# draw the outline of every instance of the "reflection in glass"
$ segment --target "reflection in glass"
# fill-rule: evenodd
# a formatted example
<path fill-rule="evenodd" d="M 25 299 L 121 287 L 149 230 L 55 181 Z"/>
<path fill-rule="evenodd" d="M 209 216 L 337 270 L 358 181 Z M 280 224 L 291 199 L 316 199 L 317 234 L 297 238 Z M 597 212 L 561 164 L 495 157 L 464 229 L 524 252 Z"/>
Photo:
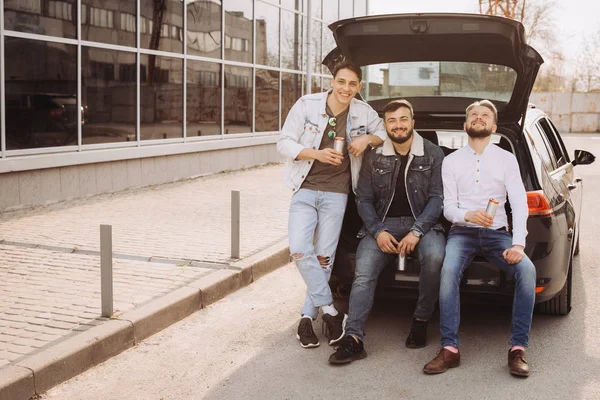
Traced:
<path fill-rule="evenodd" d="M 322 0 L 307 0 L 311 2 L 311 8 L 312 6 L 311 15 L 312 17 L 321 19 L 322 15 L 322 9 L 321 11 L 322 5 Z M 327 0 L 325 1 L 331 2 L 331 0 Z"/>
<path fill-rule="evenodd" d="M 282 73 L 282 88 L 281 111 L 282 115 L 281 120 L 283 125 L 288 114 L 290 110 L 295 103 L 302 95 L 302 81 L 303 83 L 302 75 L 298 74 Z"/>
<path fill-rule="evenodd" d="M 321 67 L 323 58 L 322 53 L 322 24 L 316 20 L 312 20 L 312 35 L 311 48 L 314 56 L 313 65 L 313 72 L 317 73 L 321 73 Z"/>
<path fill-rule="evenodd" d="M 353 0 L 339 0 L 340 4 L 340 11 L 339 20 L 353 17 L 354 6 L 353 5 Z"/>
<path fill-rule="evenodd" d="M 215 0 L 196 0 L 188 3 L 187 8 L 187 50 L 188 54 L 215 58 L 221 58 L 221 1 Z"/>
<path fill-rule="evenodd" d="M 226 134 L 241 133 L 248 133 L 252 131 L 252 111 L 253 107 L 252 88 L 253 77 L 252 74 L 252 68 L 235 66 L 225 66 L 225 81 L 224 108 L 225 112 L 224 121 Z"/>
<path fill-rule="evenodd" d="M 317 93 L 321 92 L 321 77 L 317 76 L 312 76 L 311 83 L 311 93 Z"/>
<path fill-rule="evenodd" d="M 77 0 L 63 0 L 59 1 L 37 0 L 4 0 L 4 29 L 43 35 L 47 35 L 65 38 L 77 38 Z"/>
<path fill-rule="evenodd" d="M 130 141 L 136 141 L 136 54 L 118 51 L 86 47 L 82 47 L 82 96 L 85 114 L 85 119 L 82 130 L 82 144 L 89 144 Z"/>
<path fill-rule="evenodd" d="M 228 0 L 224 2 L 225 14 L 225 58 L 228 60 L 243 62 L 252 63 L 253 47 L 253 0 Z"/>
<path fill-rule="evenodd" d="M 256 4 L 255 19 L 256 17 L 256 63 L 275 67 L 279 67 L 279 41 L 280 37 L 279 32 L 279 8 L 274 6 L 263 3 L 259 1 Z"/>
<path fill-rule="evenodd" d="M 136 36 L 136 0 L 122 0 L 118 2 L 110 2 L 103 0 L 82 0 L 81 12 L 82 26 L 81 32 L 83 40 L 126 46 L 135 46 Z"/>
<path fill-rule="evenodd" d="M 281 10 L 281 56 L 282 68 L 301 70 L 301 58 L 302 44 L 301 40 L 302 36 L 301 25 L 301 15 L 289 11 Z"/>
<path fill-rule="evenodd" d="M 216 63 L 188 60 L 187 65 L 187 133 L 188 137 L 215 135 L 221 134 L 221 65 Z"/>
<path fill-rule="evenodd" d="M 17 38 L 5 37 L 5 89 L 6 121 L 6 149 L 19 149 L 71 145 L 77 145 L 78 128 L 77 87 L 77 46 Z"/>
<path fill-rule="evenodd" d="M 323 25 L 323 45 L 322 58 L 320 61 L 326 57 L 329 53 L 331 51 L 336 48 L 336 44 L 333 35 L 332 31 L 326 26 L 328 25 Z M 323 70 L 324 72 L 329 71 L 327 67 L 323 66 Z"/>
<path fill-rule="evenodd" d="M 264 132 L 277 131 L 279 124 L 279 72 L 277 71 L 256 69 L 256 93 L 255 132 Z"/>
<path fill-rule="evenodd" d="M 327 24 L 338 20 L 339 19 L 338 10 L 338 0 L 329 0 L 324 4 L 323 11 L 323 21 Z"/>
<path fill-rule="evenodd" d="M 302 0 L 281 0 L 281 6 L 290 9 L 295 10 L 302 11 Z"/>
<path fill-rule="evenodd" d="M 140 110 L 141 140 L 147 140 L 177 138 L 183 137 L 182 121 L 183 117 L 183 86 L 182 82 L 183 74 L 183 60 L 175 58 L 150 55 L 140 55 L 140 74 L 141 88 L 140 93 L 141 99 Z"/>
<path fill-rule="evenodd" d="M 180 0 L 140 0 L 140 12 L 141 16 L 140 27 L 140 42 L 142 48 L 178 53 L 182 53 L 183 49 L 183 2 Z"/>
<path fill-rule="evenodd" d="M 367 15 L 366 14 L 366 0 L 354 0 L 354 16 L 358 17 Z"/>

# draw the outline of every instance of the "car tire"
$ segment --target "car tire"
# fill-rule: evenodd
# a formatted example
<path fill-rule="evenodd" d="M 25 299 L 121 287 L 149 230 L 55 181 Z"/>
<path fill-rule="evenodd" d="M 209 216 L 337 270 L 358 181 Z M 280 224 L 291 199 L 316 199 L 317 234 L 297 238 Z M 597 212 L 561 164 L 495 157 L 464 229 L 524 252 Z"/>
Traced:
<path fill-rule="evenodd" d="M 537 305 L 538 312 L 550 315 L 567 315 L 571 310 L 572 281 L 572 256 L 569 263 L 569 271 L 563 288 L 551 299 Z"/>

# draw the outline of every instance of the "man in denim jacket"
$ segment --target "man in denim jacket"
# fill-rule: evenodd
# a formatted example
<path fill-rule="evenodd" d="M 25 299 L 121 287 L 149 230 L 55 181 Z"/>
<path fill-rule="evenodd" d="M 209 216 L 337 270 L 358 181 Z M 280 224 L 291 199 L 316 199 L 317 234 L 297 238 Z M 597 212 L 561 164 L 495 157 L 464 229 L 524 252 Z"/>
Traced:
<path fill-rule="evenodd" d="M 439 219 L 443 209 L 443 188 L 441 176 L 441 168 L 444 156 L 443 151 L 436 145 L 422 138 L 414 129 L 413 108 L 407 100 L 395 100 L 384 106 L 384 121 L 388 138 L 380 148 L 366 152 L 360 174 L 356 197 L 358 212 L 365 224 L 358 237 L 363 236 L 356 253 L 356 269 L 349 302 L 349 315 L 346 328 L 346 335 L 341 341 L 337 351 L 330 356 L 329 361 L 334 364 L 348 363 L 366 357 L 363 342 L 365 324 L 373 304 L 375 290 L 380 272 L 400 253 L 403 257 L 416 251 L 421 267 L 419 281 L 419 296 L 410 332 L 404 345 L 409 348 L 425 347 L 427 339 L 427 323 L 433 313 L 439 290 L 440 274 L 445 252 L 445 236 Z"/>
<path fill-rule="evenodd" d="M 297 333 L 297 337 L 302 347 L 307 348 L 319 346 L 319 341 L 313 330 L 312 323 L 321 308 L 326 329 L 325 334 L 330 344 L 334 344 L 344 336 L 346 315 L 336 310 L 328 283 L 340 234 L 349 191 L 356 187 L 362 154 L 369 145 L 376 146 L 381 144 L 387 135 L 378 114 L 366 103 L 354 98 L 361 88 L 362 72 L 358 66 L 344 62 L 336 68 L 333 75 L 332 88 L 328 92 L 306 95 L 297 101 L 287 117 L 277 144 L 278 151 L 286 157 L 285 181 L 294 192 L 291 202 L 289 218 L 289 238 L 292 257 L 307 286 L 307 296 L 301 312 L 301 318 Z M 335 139 L 345 142 L 341 152 L 335 151 L 333 146 Z"/>

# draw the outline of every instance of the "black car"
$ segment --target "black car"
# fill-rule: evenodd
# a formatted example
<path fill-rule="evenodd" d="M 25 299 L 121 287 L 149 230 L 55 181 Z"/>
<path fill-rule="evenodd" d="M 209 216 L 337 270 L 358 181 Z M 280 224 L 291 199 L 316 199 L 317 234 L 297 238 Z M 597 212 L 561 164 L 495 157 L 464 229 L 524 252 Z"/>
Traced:
<path fill-rule="evenodd" d="M 398 14 L 345 19 L 329 25 L 338 46 L 322 61 L 330 70 L 341 61 L 352 61 L 365 69 L 365 82 L 361 95 L 379 114 L 389 100 L 403 98 L 409 100 L 415 108 L 416 130 L 424 137 L 441 146 L 446 155 L 468 143 L 463 128 L 466 107 L 474 101 L 489 98 L 498 108 L 498 130 L 492 137 L 492 142 L 516 155 L 527 194 L 529 213 L 526 252 L 537 268 L 536 302 L 538 311 L 565 316 L 571 308 L 573 256 L 579 252 L 579 225 L 581 218 L 583 182 L 574 169 L 576 165 L 593 163 L 594 155 L 582 150 L 576 150 L 573 159 L 567 153 L 559 132 L 545 113 L 529 104 L 529 97 L 539 68 L 543 60 L 536 50 L 526 44 L 524 28 L 519 22 L 499 17 L 464 14 Z M 358 243 L 356 235 L 362 224 L 353 199 L 349 199 L 330 285 L 335 296 L 340 299 L 348 295 L 354 272 L 354 256 Z M 476 258 L 464 273 L 460 291 L 482 301 L 512 298 L 513 280 L 483 258 Z M 377 294 L 416 296 L 418 290 L 419 264 L 408 257 L 404 271 L 398 271 L 391 265 L 381 274 Z M 510 221 L 510 204 L 507 209 Z"/>

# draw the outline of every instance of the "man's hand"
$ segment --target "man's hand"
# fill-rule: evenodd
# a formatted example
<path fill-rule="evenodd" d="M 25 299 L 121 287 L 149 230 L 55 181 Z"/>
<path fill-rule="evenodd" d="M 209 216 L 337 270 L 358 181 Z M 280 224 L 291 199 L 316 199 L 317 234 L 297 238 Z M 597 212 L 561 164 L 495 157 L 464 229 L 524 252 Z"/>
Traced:
<path fill-rule="evenodd" d="M 420 239 L 420 238 L 416 236 L 410 231 L 399 243 L 397 248 L 398 250 L 397 252 L 402 256 L 406 256 L 406 254 L 411 254 L 414 250 Z"/>
<path fill-rule="evenodd" d="M 474 211 L 468 211 L 465 215 L 465 221 L 479 225 L 488 228 L 492 226 L 493 222 L 493 217 L 489 214 L 482 210 L 476 210 Z"/>
<path fill-rule="evenodd" d="M 397 248 L 398 242 L 390 233 L 386 231 L 382 231 L 377 235 L 376 239 L 379 249 L 385 253 L 390 253 L 397 254 L 398 252 Z"/>
<path fill-rule="evenodd" d="M 524 247 L 519 245 L 514 245 L 510 248 L 505 250 L 502 255 L 507 262 L 508 264 L 512 265 L 517 263 L 521 261 L 524 255 Z"/>
<path fill-rule="evenodd" d="M 349 153 L 357 157 L 363 154 L 371 142 L 370 135 L 363 134 L 363 135 L 357 137 L 353 139 L 351 143 L 348 145 L 348 149 Z"/>
<path fill-rule="evenodd" d="M 331 148 L 325 148 L 317 151 L 316 158 L 320 162 L 336 166 L 341 165 L 343 158 L 343 154 L 336 151 Z"/>

